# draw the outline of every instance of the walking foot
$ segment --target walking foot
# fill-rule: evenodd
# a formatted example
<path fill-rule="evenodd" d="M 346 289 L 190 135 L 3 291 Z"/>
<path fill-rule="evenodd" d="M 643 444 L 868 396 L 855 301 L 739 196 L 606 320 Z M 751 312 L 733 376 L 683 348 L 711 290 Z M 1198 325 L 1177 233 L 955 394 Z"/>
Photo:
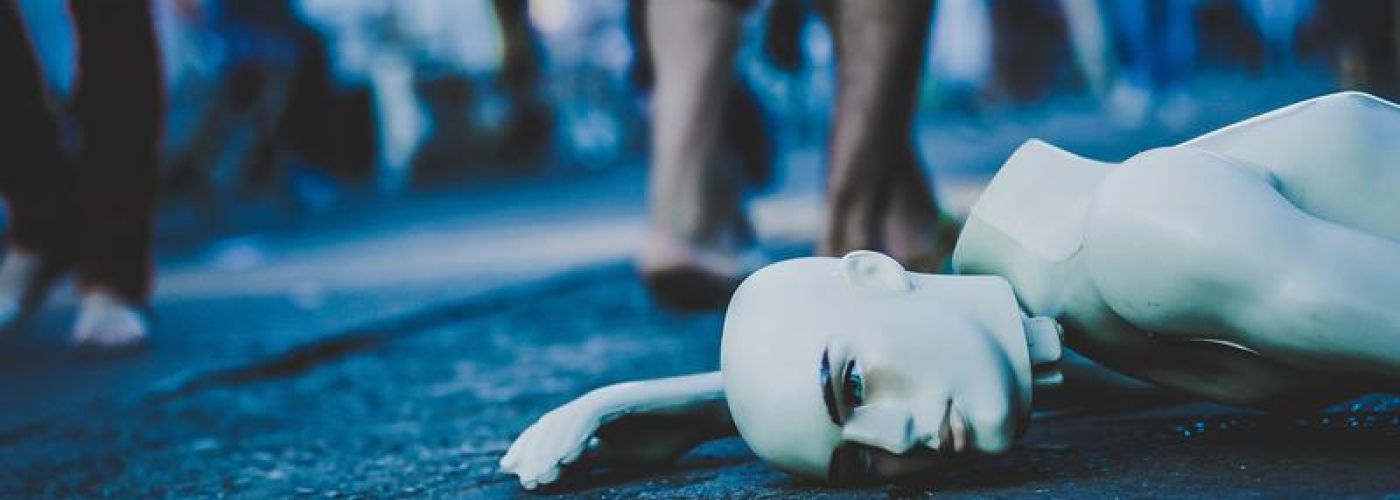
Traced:
<path fill-rule="evenodd" d="M 83 350 L 108 351 L 122 350 L 140 347 L 146 343 L 148 335 L 148 324 L 139 307 L 109 292 L 98 290 L 83 292 L 76 323 L 72 333 L 73 344 Z"/>
<path fill-rule="evenodd" d="M 57 275 L 38 253 L 12 246 L 0 264 L 0 330 L 12 330 L 22 323 L 38 308 L 57 277 Z"/>

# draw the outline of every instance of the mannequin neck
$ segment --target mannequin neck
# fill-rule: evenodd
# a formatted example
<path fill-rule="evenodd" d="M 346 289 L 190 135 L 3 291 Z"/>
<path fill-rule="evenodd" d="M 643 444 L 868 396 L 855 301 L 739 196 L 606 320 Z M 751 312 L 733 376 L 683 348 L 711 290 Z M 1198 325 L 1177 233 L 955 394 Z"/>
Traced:
<path fill-rule="evenodd" d="M 1037 140 L 1031 140 L 1022 145 L 1000 169 L 971 211 L 954 253 L 954 271 L 960 274 L 992 274 L 1002 276 L 1009 280 L 1022 307 L 1032 316 L 1057 317 L 1061 312 L 1061 298 L 1073 276 L 1072 268 L 1082 244 L 1088 210 L 1104 178 L 1110 172 L 1111 164 L 1085 159 Z"/>

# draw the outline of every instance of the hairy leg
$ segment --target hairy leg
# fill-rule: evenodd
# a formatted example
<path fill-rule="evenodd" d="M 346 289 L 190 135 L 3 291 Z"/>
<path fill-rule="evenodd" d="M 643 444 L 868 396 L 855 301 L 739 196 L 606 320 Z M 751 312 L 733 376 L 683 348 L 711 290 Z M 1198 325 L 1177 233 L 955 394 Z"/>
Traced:
<path fill-rule="evenodd" d="M 932 3 L 928 1 L 894 2 L 872 2 L 849 0 L 836 2 L 833 19 L 838 65 L 838 99 L 829 159 L 827 228 L 819 249 L 825 255 L 839 255 L 858 248 L 886 251 L 912 270 L 936 271 L 952 248 L 952 224 L 941 216 L 930 186 L 920 166 L 913 136 L 913 115 L 924 58 Z"/>
<path fill-rule="evenodd" d="M 647 9 L 648 38 L 655 64 L 656 90 L 653 104 L 652 167 L 649 183 L 650 224 L 648 237 L 638 263 L 662 300 L 679 299 L 670 289 L 685 295 L 700 291 L 696 307 L 727 299 L 727 291 L 749 268 L 739 256 L 752 242 L 742 211 L 742 178 L 740 170 L 720 157 L 721 124 L 732 78 L 732 62 L 740 29 L 741 9 L 730 3 L 711 0 L 650 2 Z M 656 278 L 676 270 L 685 271 L 673 286 L 657 286 Z"/>

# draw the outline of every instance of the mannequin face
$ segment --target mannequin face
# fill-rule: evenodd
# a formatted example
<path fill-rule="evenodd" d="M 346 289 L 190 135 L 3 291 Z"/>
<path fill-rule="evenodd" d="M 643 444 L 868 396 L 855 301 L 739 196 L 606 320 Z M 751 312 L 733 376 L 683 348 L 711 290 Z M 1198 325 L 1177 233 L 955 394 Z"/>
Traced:
<path fill-rule="evenodd" d="M 1004 452 L 1021 429 L 1028 413 L 1030 392 L 1029 360 L 1021 315 L 1009 284 L 998 277 L 920 275 L 906 272 L 891 258 L 872 252 L 855 252 L 844 258 L 804 258 L 773 264 L 747 279 L 733 298 L 725 322 L 721 364 L 728 403 L 740 434 L 761 458 L 784 471 L 842 483 L 880 482 L 923 471 L 961 455 Z"/>

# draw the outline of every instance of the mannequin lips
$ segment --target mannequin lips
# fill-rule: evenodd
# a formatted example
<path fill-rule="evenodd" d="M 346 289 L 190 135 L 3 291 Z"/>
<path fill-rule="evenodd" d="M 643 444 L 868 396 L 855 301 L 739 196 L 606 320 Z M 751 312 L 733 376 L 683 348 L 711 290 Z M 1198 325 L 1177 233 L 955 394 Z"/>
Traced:
<path fill-rule="evenodd" d="M 919 477 L 926 477 L 931 472 L 953 470 L 967 463 L 973 455 L 947 453 L 921 446 L 902 454 L 896 455 L 880 449 L 856 443 L 847 442 L 833 450 L 826 479 L 828 483 L 846 486 L 863 486 L 911 480 L 917 481 Z"/>
<path fill-rule="evenodd" d="M 942 405 L 941 415 L 937 415 L 938 424 L 918 435 L 913 418 L 899 408 L 880 403 L 855 409 L 843 430 L 842 441 L 833 451 L 828 463 L 827 480 L 833 483 L 848 485 L 857 485 L 892 481 L 933 470 L 944 470 L 977 454 L 974 445 L 975 436 L 963 415 L 950 401 Z"/>

